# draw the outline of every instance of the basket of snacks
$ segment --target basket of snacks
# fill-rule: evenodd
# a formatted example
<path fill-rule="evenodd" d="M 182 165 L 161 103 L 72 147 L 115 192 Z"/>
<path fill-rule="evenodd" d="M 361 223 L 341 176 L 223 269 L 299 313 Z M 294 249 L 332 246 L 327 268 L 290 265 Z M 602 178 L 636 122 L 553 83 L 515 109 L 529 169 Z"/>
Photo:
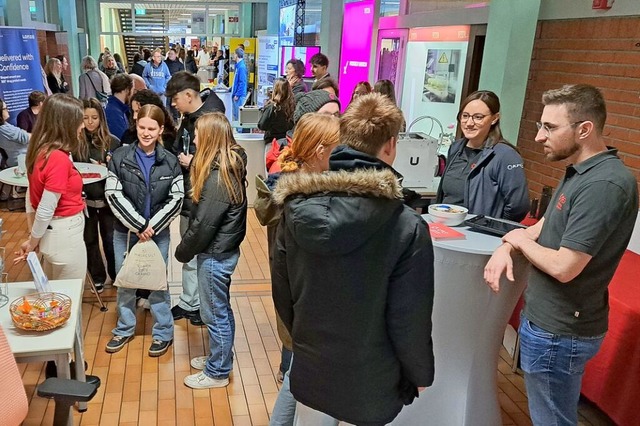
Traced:
<path fill-rule="evenodd" d="M 58 327 L 64 324 L 69 319 L 71 311 L 71 299 L 63 293 L 43 292 L 25 295 L 14 300 L 11 304 L 9 310 L 14 324 L 20 329 L 32 331 L 47 331 Z"/>

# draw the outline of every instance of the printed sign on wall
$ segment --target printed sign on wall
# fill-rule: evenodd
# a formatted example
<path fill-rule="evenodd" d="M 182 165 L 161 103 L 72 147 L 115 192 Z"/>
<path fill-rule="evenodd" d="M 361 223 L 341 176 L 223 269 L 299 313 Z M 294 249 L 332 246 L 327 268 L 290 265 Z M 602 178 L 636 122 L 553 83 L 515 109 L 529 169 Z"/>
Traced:
<path fill-rule="evenodd" d="M 258 86 L 257 106 L 262 107 L 268 99 L 267 93 L 273 86 L 275 81 L 278 77 L 278 65 L 279 59 L 278 36 L 262 36 L 258 38 L 258 57 L 257 64 Z"/>
<path fill-rule="evenodd" d="M 28 95 L 35 90 L 43 91 L 43 73 L 40 65 L 36 33 L 35 29 L 0 27 L 0 95 L 10 112 L 9 122 L 15 125 L 17 114 L 28 107 Z"/>

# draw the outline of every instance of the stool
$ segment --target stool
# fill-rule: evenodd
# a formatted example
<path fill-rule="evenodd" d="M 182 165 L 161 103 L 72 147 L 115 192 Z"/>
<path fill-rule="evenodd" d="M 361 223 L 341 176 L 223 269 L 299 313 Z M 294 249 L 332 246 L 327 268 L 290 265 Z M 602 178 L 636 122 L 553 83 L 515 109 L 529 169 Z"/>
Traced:
<path fill-rule="evenodd" d="M 92 376 L 88 376 L 87 379 L 92 378 L 86 382 L 56 378 L 48 378 L 42 384 L 38 386 L 37 391 L 38 396 L 55 400 L 55 406 L 53 426 L 65 426 L 72 423 L 70 415 L 70 408 L 76 402 L 88 402 L 94 397 L 100 384 L 99 378 Z"/>

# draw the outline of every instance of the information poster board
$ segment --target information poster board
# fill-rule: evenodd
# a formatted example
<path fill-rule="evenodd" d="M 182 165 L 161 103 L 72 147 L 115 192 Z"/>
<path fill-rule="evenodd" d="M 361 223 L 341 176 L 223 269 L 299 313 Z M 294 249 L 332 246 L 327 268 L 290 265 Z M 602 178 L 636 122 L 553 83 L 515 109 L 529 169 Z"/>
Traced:
<path fill-rule="evenodd" d="M 39 51 L 35 29 L 0 27 L 0 95 L 10 112 L 9 122 L 15 125 L 17 116 L 20 112 L 28 107 L 28 95 L 35 90 L 44 91 L 43 78 L 39 57 Z"/>
<path fill-rule="evenodd" d="M 445 133 L 450 132 L 454 133 L 457 125 L 456 118 L 461 100 L 461 95 L 468 43 L 469 26 L 449 26 L 445 27 L 412 28 L 409 32 L 409 39 L 407 47 L 402 102 L 402 107 L 407 124 L 422 116 L 433 116 L 441 122 L 445 129 Z M 411 132 L 418 131 L 428 132 L 431 128 L 430 120 L 422 120 L 411 128 Z M 430 135 L 439 138 L 440 129 L 433 129 Z"/>
<path fill-rule="evenodd" d="M 278 40 L 278 36 L 263 36 L 258 38 L 257 73 L 257 106 L 262 107 L 268 99 L 268 92 L 273 86 L 275 81 L 278 77 L 278 69 L 279 57 Z"/>

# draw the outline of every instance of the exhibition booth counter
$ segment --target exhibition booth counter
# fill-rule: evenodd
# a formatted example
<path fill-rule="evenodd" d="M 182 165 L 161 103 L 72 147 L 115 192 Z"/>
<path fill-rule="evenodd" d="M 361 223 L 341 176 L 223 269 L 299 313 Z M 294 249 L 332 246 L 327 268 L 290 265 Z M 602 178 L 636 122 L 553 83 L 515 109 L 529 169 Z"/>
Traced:
<path fill-rule="evenodd" d="M 494 293 L 486 284 L 483 277 L 484 268 L 492 253 L 502 243 L 500 238 L 476 232 L 466 227 L 456 227 L 463 234 L 465 239 L 433 240 L 435 260 L 435 293 L 433 315 L 433 337 L 436 371 L 435 380 L 432 386 L 423 391 L 411 405 L 405 407 L 392 424 L 397 425 L 408 425 L 423 424 L 428 418 L 428 423 L 436 425 L 494 425 L 501 424 L 500 408 L 497 396 L 497 381 L 496 368 L 506 325 L 513 310 L 526 285 L 529 272 L 529 264 L 523 256 L 515 256 L 514 261 L 515 282 L 502 279 L 499 293 Z"/>

